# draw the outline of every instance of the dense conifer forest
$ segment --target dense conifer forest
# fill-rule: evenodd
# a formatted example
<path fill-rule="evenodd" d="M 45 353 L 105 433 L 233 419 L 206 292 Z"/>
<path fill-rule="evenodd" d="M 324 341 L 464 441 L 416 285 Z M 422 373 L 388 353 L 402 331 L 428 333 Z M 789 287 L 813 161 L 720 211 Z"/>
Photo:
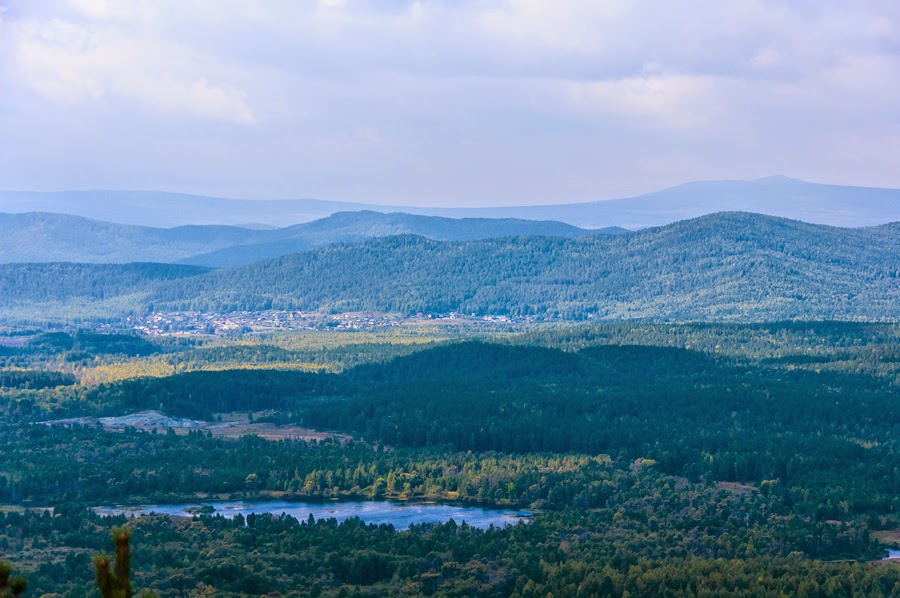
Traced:
<path fill-rule="evenodd" d="M 900 330 L 893 324 L 787 322 L 762 324 L 665 324 L 538 325 L 353 332 L 311 332 L 213 338 L 156 337 L 77 330 L 6 329 L 0 356 L 0 447 L 0 503 L 6 505 L 0 524 L 0 555 L 28 578 L 29 595 L 81 596 L 95 591 L 91 555 L 107 548 L 110 529 L 125 524 L 132 528 L 134 584 L 163 596 L 242 595 L 336 596 L 361 595 L 621 596 L 630 595 L 884 595 L 900 591 L 900 569 L 879 560 L 900 538 L 897 426 Z M 186 520 L 167 516 L 101 517 L 91 510 L 98 505 L 272 499 L 313 501 L 358 500 L 426 501 L 527 510 L 533 518 L 514 527 L 478 529 L 457 521 L 399 529 L 358 520 L 311 520 L 263 514 L 226 520 L 214 510 Z M 93 418 L 119 416 L 149 410 L 211 424 L 197 429 L 101 428 Z M 238 413 L 251 417 L 246 433 L 222 436 L 213 425 Z M 295 429 L 325 432 L 315 439 L 289 436 Z M 89 418 L 64 425 L 39 423 L 77 417 Z"/>
<path fill-rule="evenodd" d="M 462 241 L 437 241 L 407 234 L 354 243 L 331 245 L 234 268 L 211 271 L 198 267 L 161 264 L 98 265 L 94 264 L 0 264 L 0 305 L 19 318 L 45 321 L 54 317 L 108 319 L 117 315 L 173 310 L 227 311 L 287 309 L 337 313 L 368 310 L 408 315 L 420 312 L 520 316 L 544 320 L 633 319 L 664 321 L 769 321 L 785 319 L 892 320 L 900 308 L 900 229 L 896 224 L 858 229 L 828 227 L 747 213 L 722 213 L 624 235 L 524 236 Z"/>

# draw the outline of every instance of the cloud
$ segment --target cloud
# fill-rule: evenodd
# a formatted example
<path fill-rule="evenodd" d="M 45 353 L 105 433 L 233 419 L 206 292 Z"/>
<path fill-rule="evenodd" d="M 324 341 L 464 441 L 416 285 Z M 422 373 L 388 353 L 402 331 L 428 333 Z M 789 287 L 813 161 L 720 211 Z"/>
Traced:
<path fill-rule="evenodd" d="M 316 196 L 340 199 L 478 204 L 593 199 L 638 192 L 697 178 L 751 178 L 776 172 L 831 182 L 900 186 L 900 175 L 884 155 L 897 149 L 890 134 L 900 128 L 900 5 L 890 0 L 776 2 L 767 0 L 658 2 L 651 0 L 274 0 L 270 2 L 143 0 L 8 0 L 0 18 L 0 91 L 0 151 L 0 187 L 158 187 L 247 196 Z M 74 157 L 83 137 L 91 138 L 92 152 Z"/>
<path fill-rule="evenodd" d="M 246 92 L 226 81 L 212 82 L 207 72 L 219 72 L 222 68 L 183 44 L 149 35 L 137 35 L 107 24 L 109 20 L 132 22 L 148 18 L 149 10 L 127 11 L 121 9 L 126 3 L 111 3 L 98 0 L 77 0 L 75 4 L 82 14 L 98 20 L 87 24 L 54 18 L 46 20 L 16 19 L 3 27 L 10 38 L 15 70 L 12 74 L 21 83 L 52 101 L 63 104 L 87 104 L 125 100 L 134 101 L 148 108 L 241 124 L 252 124 L 256 120 Z"/>

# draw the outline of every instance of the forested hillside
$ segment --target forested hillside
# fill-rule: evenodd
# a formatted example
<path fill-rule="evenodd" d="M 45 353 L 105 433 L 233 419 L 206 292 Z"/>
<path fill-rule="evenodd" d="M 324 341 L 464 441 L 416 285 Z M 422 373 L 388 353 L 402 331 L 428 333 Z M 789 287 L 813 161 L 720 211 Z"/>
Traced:
<path fill-rule="evenodd" d="M 161 281 L 192 276 L 208 272 L 208 268 L 196 266 L 143 263 L 122 264 L 30 263 L 26 264 L 0 264 L 0 306 L 21 305 L 48 301 L 101 300 L 132 295 L 148 291 Z M 134 297 L 135 306 L 139 306 L 139 297 Z"/>
<path fill-rule="evenodd" d="M 463 242 L 438 242 L 412 236 L 398 236 L 352 245 L 337 245 L 162 285 L 152 295 L 150 307 L 213 310 L 250 310 L 281 308 L 334 311 L 373 310 L 528 315 L 543 317 L 756 320 L 807 318 L 891 319 L 900 313 L 900 231 L 893 225 L 863 229 L 840 229 L 744 213 L 722 213 L 627 235 L 572 238 L 522 237 Z"/>
<path fill-rule="evenodd" d="M 32 212 L 21 214 L 0 214 L 0 263 L 29 262 L 55 262 L 59 261 L 92 263 L 173 262 L 200 253 L 245 243 L 258 241 L 261 231 L 231 226 L 186 226 L 167 229 L 103 222 L 70 215 Z"/>
<path fill-rule="evenodd" d="M 412 234 L 435 240 L 456 241 L 518 236 L 576 237 L 597 234 L 624 234 L 630 232 L 620 228 L 610 227 L 593 230 L 583 229 L 559 222 L 511 219 L 465 218 L 458 219 L 397 213 L 382 214 L 370 211 L 343 212 L 312 222 L 273 231 L 263 231 L 257 243 L 236 246 L 190 257 L 182 262 L 217 267 L 229 267 L 277 257 L 315 247 L 404 234 Z"/>
<path fill-rule="evenodd" d="M 789 319 L 837 319 L 894 320 L 900 312 L 900 226 L 895 224 L 863 229 L 841 229 L 743 213 L 725 213 L 623 235 L 593 235 L 570 238 L 529 236 L 443 242 L 410 235 L 391 236 L 354 244 L 331 245 L 241 267 L 211 271 L 197 266 L 154 264 L 101 265 L 83 264 L 9 264 L 0 266 L 0 305 L 70 317 L 87 314 L 113 316 L 157 310 L 250 311 L 273 309 L 343 312 L 362 310 L 425 313 L 503 314 L 544 319 L 619 319 L 757 321 Z M 434 234 L 452 234 L 435 228 Z"/>
<path fill-rule="evenodd" d="M 216 267 L 227 267 L 246 264 L 337 242 L 349 242 L 400 234 L 416 234 L 439 240 L 466 240 L 519 235 L 540 235 L 570 237 L 583 235 L 624 233 L 624 229 L 587 230 L 558 222 L 483 218 L 455 219 L 397 213 L 383 214 L 369 211 L 339 213 L 313 222 L 282 228 L 258 230 L 233 226 L 184 226 L 166 229 L 102 222 L 74 216 L 44 213 L 0 214 L 0 263 L 57 261 L 99 263 L 152 262 L 175 262 Z"/>

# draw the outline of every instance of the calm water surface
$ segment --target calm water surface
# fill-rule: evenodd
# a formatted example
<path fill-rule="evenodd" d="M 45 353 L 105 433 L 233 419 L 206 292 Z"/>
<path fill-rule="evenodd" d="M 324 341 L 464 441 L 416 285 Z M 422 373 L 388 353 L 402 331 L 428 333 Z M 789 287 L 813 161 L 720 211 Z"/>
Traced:
<path fill-rule="evenodd" d="M 304 521 L 311 513 L 315 519 L 330 518 L 343 520 L 357 516 L 366 523 L 381 524 L 392 524 L 399 529 L 406 529 L 414 524 L 446 522 L 452 519 L 458 524 L 464 521 L 471 526 L 480 528 L 501 527 L 529 521 L 531 513 L 523 511 L 502 510 L 432 504 L 411 504 L 371 501 L 353 502 L 308 503 L 280 501 L 262 501 L 258 502 L 208 502 L 177 504 L 97 507 L 94 512 L 104 516 L 124 514 L 130 516 L 146 515 L 152 513 L 189 517 L 205 506 L 215 508 L 214 513 L 230 519 L 239 514 L 245 517 L 251 513 L 258 514 L 268 513 L 279 515 L 283 513 Z"/>

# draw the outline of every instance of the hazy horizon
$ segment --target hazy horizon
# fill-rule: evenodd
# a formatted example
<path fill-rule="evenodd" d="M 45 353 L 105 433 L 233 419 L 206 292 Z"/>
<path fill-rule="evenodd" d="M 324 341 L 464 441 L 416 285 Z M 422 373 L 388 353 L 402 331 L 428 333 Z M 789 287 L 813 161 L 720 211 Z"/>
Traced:
<path fill-rule="evenodd" d="M 451 209 L 458 206 L 442 204 L 420 204 L 413 202 L 400 204 L 371 201 L 364 199 L 356 200 L 302 196 L 269 197 L 259 196 L 249 196 L 243 197 L 236 195 L 214 194 L 186 191 L 178 189 L 144 188 L 64 188 L 22 189 L 0 188 L 0 192 L 13 193 L 45 193 L 49 194 L 66 193 L 100 193 L 115 192 L 128 193 L 132 192 L 189 195 L 227 200 L 268 201 L 285 201 L 302 200 L 360 204 L 385 207 L 399 207 L 446 208 Z M 817 181 L 806 181 L 778 174 L 774 174 L 752 179 L 728 179 L 688 180 L 663 188 L 650 188 L 630 196 L 617 196 L 588 198 L 578 201 L 556 202 L 543 202 L 536 200 L 529 202 L 515 203 L 514 199 L 507 202 L 494 204 L 486 203 L 480 206 L 459 206 L 463 207 L 522 207 L 584 203 L 596 201 L 611 201 L 636 197 L 696 183 L 733 182 L 752 182 L 767 179 L 786 178 L 816 184 L 828 184 Z"/>
<path fill-rule="evenodd" d="M 330 198 L 297 196 L 287 197 L 243 197 L 236 195 L 219 195 L 168 189 L 143 189 L 131 188 L 111 189 L 93 188 L 71 189 L 0 189 L 0 193 L 45 194 L 88 193 L 139 193 L 169 195 L 185 195 L 212 199 L 244 201 L 307 201 L 389 208 L 414 208 L 444 210 L 453 210 L 458 208 L 464 210 L 472 209 L 548 207 L 597 202 L 637 199 L 650 195 L 697 184 L 728 183 L 752 183 L 778 179 L 831 187 L 855 187 L 874 190 L 900 190 L 900 187 L 884 187 L 861 185 L 838 185 L 801 179 L 778 174 L 750 179 L 725 179 L 689 180 L 662 188 L 654 188 L 629 196 L 586 198 L 582 200 L 551 202 L 542 202 L 538 200 L 516 203 L 514 199 L 506 202 L 491 203 L 487 201 L 477 206 L 410 202 L 402 204 L 388 201 L 384 202 Z M 4 209 L 2 196 L 0 198 L 0 213 Z"/>

